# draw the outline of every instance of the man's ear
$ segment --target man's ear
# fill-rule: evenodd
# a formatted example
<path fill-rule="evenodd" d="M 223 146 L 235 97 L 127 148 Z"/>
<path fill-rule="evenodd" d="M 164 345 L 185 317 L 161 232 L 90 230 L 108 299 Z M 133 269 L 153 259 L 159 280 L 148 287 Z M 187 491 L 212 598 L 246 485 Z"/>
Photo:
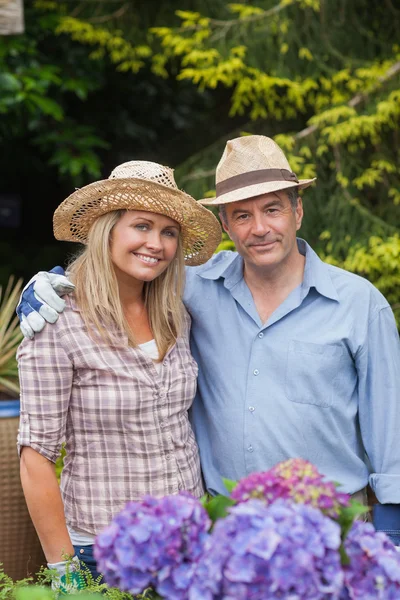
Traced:
<path fill-rule="evenodd" d="M 229 235 L 229 228 L 225 220 L 223 215 L 219 211 L 219 216 L 223 230 Z"/>
<path fill-rule="evenodd" d="M 296 222 L 296 231 L 298 231 L 301 227 L 303 216 L 303 208 L 302 201 L 301 197 L 298 197 L 297 204 L 295 212 Z"/>

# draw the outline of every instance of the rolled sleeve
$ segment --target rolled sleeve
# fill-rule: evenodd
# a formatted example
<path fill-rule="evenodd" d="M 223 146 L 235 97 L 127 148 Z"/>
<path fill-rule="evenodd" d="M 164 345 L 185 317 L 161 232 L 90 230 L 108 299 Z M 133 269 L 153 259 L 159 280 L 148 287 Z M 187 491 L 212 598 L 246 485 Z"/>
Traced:
<path fill-rule="evenodd" d="M 42 333 L 36 335 L 33 340 L 24 340 L 19 347 L 17 354 L 20 384 L 20 423 L 17 446 L 20 455 L 23 446 L 29 446 L 54 463 L 60 452 L 61 445 L 65 438 L 66 425 L 73 378 L 73 366 L 66 352 L 61 343 L 58 324 L 46 326 Z"/>
<path fill-rule="evenodd" d="M 360 427 L 364 445 L 372 468 L 372 472 L 369 479 L 370 484 L 380 504 L 400 504 L 400 445 L 398 441 L 398 433 L 400 429 L 400 342 L 393 314 L 389 306 L 380 309 L 374 319 L 370 322 L 367 341 L 357 360 L 357 367 L 359 375 L 359 405 Z"/>

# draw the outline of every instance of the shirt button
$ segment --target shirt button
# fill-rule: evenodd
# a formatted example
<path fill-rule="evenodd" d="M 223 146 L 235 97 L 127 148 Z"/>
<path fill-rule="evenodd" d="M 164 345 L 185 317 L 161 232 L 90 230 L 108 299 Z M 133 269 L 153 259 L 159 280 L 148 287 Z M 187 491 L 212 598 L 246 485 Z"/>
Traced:
<path fill-rule="evenodd" d="M 163 365 L 165 368 L 168 364 L 168 362 L 167 361 L 163 361 Z"/>
<path fill-rule="evenodd" d="M 166 455 L 166 459 L 168 462 L 171 458 L 171 455 L 169 454 Z"/>
<path fill-rule="evenodd" d="M 264 337 L 264 333 L 260 332 L 258 335 L 258 336 L 260 339 Z"/>
<path fill-rule="evenodd" d="M 254 412 L 255 408 L 256 407 L 250 406 L 248 407 L 250 408 L 248 408 L 250 412 Z"/>
<path fill-rule="evenodd" d="M 258 369 L 254 369 L 253 373 L 256 377 L 259 373 L 259 370 Z"/>
<path fill-rule="evenodd" d="M 167 424 L 165 422 L 161 422 L 160 425 L 161 429 L 162 428 L 166 427 Z"/>
<path fill-rule="evenodd" d="M 160 391 L 159 393 L 159 397 L 162 398 L 164 398 L 166 395 L 164 391 Z"/>
<path fill-rule="evenodd" d="M 248 451 L 248 452 L 252 453 L 254 450 L 252 446 L 253 445 L 249 445 L 247 449 Z"/>

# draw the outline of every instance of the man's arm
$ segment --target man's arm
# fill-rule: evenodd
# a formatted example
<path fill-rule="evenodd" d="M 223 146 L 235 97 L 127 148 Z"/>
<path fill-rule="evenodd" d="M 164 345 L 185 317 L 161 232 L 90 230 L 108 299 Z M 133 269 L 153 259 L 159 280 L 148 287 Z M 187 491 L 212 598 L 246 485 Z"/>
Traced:
<path fill-rule="evenodd" d="M 391 308 L 387 306 L 379 309 L 371 319 L 368 328 L 368 333 L 364 345 L 357 354 L 356 363 L 359 380 L 359 416 L 362 439 L 373 471 L 370 476 L 370 484 L 380 504 L 374 508 L 374 524 L 376 529 L 386 532 L 395 544 L 400 544 L 400 445 L 399 441 L 400 421 L 400 342 L 394 317 Z"/>
<path fill-rule="evenodd" d="M 17 309 L 17 314 L 20 320 L 21 331 L 26 338 L 33 338 L 34 334 L 42 330 L 46 322 L 53 323 L 58 319 L 58 315 L 65 309 L 65 303 L 60 296 L 73 292 L 74 286 L 64 275 L 64 270 L 60 267 L 55 267 L 49 272 L 40 272 L 33 277 L 24 288 Z"/>

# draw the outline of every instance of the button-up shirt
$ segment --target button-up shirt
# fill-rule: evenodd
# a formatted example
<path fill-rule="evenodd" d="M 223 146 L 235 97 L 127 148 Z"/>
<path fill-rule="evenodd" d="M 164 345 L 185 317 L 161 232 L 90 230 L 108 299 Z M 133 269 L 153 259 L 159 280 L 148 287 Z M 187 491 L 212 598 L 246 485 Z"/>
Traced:
<path fill-rule="evenodd" d="M 160 497 L 184 489 L 199 497 L 203 493 L 198 450 L 187 414 L 196 390 L 197 365 L 191 356 L 189 346 L 189 319 L 186 314 L 185 332 L 167 354 L 158 373 L 151 358 L 139 349 L 128 346 L 128 336 L 114 332 L 115 342 L 112 346 L 89 336 L 73 297 L 68 297 L 66 309 L 55 324 L 47 327 L 32 340 L 23 341 L 18 352 L 21 392 L 21 410 L 19 447 L 28 445 L 51 461 L 55 461 L 65 440 L 67 453 L 61 480 L 61 488 L 67 524 L 71 528 L 95 534 L 128 502 L 149 494 Z"/>
<path fill-rule="evenodd" d="M 398 334 L 392 311 L 382 294 L 365 279 L 322 262 L 308 244 L 298 239 L 299 251 L 306 256 L 303 283 L 295 288 L 264 324 L 260 321 L 252 295 L 243 278 L 243 259 L 235 252 L 221 252 L 205 265 L 188 269 L 184 301 L 192 318 L 191 348 L 199 367 L 198 390 L 192 410 L 192 417 L 206 484 L 211 493 L 224 492 L 222 476 L 236 480 L 254 471 L 267 470 L 280 461 L 293 457 L 301 457 L 312 462 L 330 479 L 341 483 L 343 492 L 353 493 L 363 488 L 369 481 L 381 503 L 400 503 L 400 351 Z"/>

